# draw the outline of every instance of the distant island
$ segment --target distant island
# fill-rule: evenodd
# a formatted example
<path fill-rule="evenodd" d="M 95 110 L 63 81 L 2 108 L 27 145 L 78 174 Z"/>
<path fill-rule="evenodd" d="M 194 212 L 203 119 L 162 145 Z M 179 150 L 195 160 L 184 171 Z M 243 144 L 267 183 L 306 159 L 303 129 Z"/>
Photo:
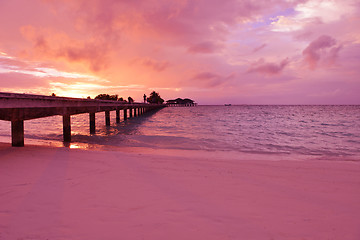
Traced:
<path fill-rule="evenodd" d="M 166 103 L 167 106 L 180 106 L 182 107 L 197 106 L 197 104 L 194 100 L 187 98 L 183 99 L 181 98 L 177 98 L 172 100 L 167 100 Z M 96 96 L 95 99 L 101 100 L 120 101 L 126 103 L 134 103 L 134 102 L 133 98 L 129 96 L 127 100 L 126 100 L 122 97 L 120 97 L 116 94 L 112 95 L 104 93 Z M 161 98 L 159 93 L 153 90 L 148 98 L 144 93 L 143 98 L 144 103 L 157 104 L 163 104 L 165 101 Z M 54 92 L 51 96 L 56 96 Z M 88 99 L 92 99 L 89 96 Z"/>
<path fill-rule="evenodd" d="M 116 93 L 115 95 L 105 94 L 100 94 L 96 96 L 95 99 L 104 100 L 119 101 L 131 103 L 135 103 L 134 102 L 133 98 L 129 96 L 127 101 L 123 97 L 119 97 Z M 153 91 L 154 92 L 151 92 L 149 97 L 147 97 L 145 93 L 143 96 L 144 103 L 149 102 L 147 103 L 158 104 L 163 104 L 164 102 L 164 101 L 157 92 Z M 54 92 L 51 96 L 55 96 Z M 89 96 L 88 99 L 91 99 Z"/>

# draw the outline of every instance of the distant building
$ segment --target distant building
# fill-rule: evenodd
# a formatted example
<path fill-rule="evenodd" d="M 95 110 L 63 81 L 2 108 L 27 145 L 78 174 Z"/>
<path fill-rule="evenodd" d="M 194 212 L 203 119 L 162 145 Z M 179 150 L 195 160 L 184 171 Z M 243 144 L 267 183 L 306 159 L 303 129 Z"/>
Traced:
<path fill-rule="evenodd" d="M 192 100 L 188 98 L 182 99 L 183 98 L 178 98 L 174 100 L 169 100 L 165 103 L 169 106 L 180 106 L 184 107 L 191 106 L 196 106 L 197 104 Z"/>

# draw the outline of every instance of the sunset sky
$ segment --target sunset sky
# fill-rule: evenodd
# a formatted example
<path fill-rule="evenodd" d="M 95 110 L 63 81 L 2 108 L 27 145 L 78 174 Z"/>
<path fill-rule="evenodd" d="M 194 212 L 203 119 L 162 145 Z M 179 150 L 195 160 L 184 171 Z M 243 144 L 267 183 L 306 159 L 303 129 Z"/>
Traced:
<path fill-rule="evenodd" d="M 200 104 L 360 104 L 360 1 L 354 0 L 138 0 L 0 0 L 0 91 L 64 96 L 79 97 L 95 96 L 101 93 L 117 94 L 126 98 L 131 95 L 136 101 L 141 101 L 143 94 L 156 90 L 166 100 L 178 97 L 191 98 Z"/>

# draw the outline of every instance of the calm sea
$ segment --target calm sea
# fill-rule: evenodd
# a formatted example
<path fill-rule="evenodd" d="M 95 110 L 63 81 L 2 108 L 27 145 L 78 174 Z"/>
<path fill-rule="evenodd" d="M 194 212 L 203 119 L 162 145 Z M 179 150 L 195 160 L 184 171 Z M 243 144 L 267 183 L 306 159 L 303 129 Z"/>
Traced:
<path fill-rule="evenodd" d="M 96 134 L 91 136 L 89 132 L 88 114 L 72 116 L 72 134 L 73 146 L 92 149 L 109 149 L 113 147 L 142 147 L 156 149 L 168 149 L 197 150 L 238 153 L 261 158 L 320 159 L 360 161 L 360 106 L 264 106 L 242 105 L 240 106 L 208 106 L 186 107 L 169 107 L 152 114 L 130 119 L 124 123 L 122 114 L 120 124 L 115 124 L 115 112 L 111 113 L 111 127 L 105 127 L 104 113 L 98 113 L 96 117 Z M 37 120 L 25 121 L 25 144 L 34 144 L 62 146 L 62 117 L 56 116 Z M 0 142 L 10 142 L 10 122 L 0 121 Z"/>

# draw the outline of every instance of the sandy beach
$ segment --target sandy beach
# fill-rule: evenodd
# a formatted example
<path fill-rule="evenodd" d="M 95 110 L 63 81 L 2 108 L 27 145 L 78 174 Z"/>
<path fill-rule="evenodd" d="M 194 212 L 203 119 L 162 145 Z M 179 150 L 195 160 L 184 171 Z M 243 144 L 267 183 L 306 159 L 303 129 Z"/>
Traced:
<path fill-rule="evenodd" d="M 23 148 L 13 148 L 6 144 L 0 144 L 0 240 L 59 240 L 72 239 L 76 240 L 121 239 L 250 239 L 355 240 L 360 239 L 360 162 L 320 161 L 286 161 L 247 160 L 239 156 L 221 158 L 210 152 L 197 154 L 193 151 L 184 151 L 182 155 L 175 153 L 129 151 L 94 151 L 74 149 L 27 146 Z"/>

